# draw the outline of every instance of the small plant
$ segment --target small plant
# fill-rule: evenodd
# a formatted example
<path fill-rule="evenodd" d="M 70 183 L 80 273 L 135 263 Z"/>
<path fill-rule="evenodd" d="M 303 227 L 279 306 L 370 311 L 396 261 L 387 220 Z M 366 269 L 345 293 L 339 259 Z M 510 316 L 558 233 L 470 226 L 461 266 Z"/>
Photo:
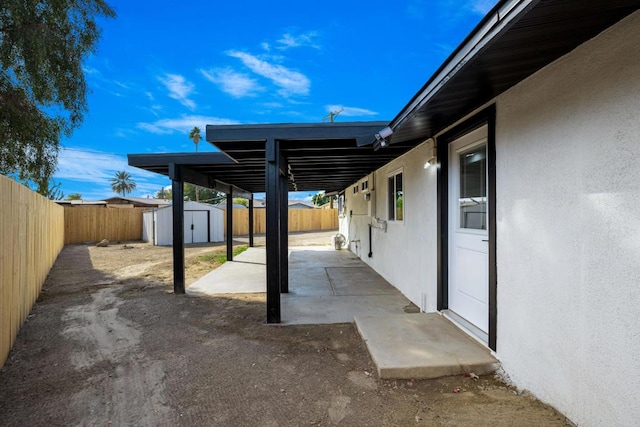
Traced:
<path fill-rule="evenodd" d="M 218 252 L 208 253 L 198 256 L 196 260 L 199 262 L 204 262 L 216 264 L 224 264 L 227 260 L 226 251 L 216 251 Z M 233 253 L 234 257 L 247 250 L 249 245 L 242 245 L 234 247 Z"/>

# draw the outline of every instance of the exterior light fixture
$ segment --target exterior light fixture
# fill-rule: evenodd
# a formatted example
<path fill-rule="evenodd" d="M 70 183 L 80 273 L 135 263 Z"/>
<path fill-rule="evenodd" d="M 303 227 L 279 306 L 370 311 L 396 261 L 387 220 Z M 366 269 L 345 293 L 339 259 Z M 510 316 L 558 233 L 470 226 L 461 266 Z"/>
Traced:
<path fill-rule="evenodd" d="M 435 140 L 434 142 L 432 138 L 426 142 L 432 142 L 433 146 L 430 147 L 427 151 L 427 159 L 424 165 L 424 169 L 428 169 L 431 165 L 435 164 L 437 160 L 437 153 L 435 145 Z"/>
<path fill-rule="evenodd" d="M 435 157 L 428 159 L 425 163 L 423 167 L 425 168 L 423 169 L 428 169 L 429 167 L 435 163 L 436 159 Z"/>
<path fill-rule="evenodd" d="M 378 148 L 383 148 L 389 144 L 388 140 L 386 139 L 388 138 L 393 134 L 393 130 L 389 127 L 387 126 L 377 133 L 375 135 L 376 140 L 373 147 L 375 151 L 376 150 L 380 149 Z"/>

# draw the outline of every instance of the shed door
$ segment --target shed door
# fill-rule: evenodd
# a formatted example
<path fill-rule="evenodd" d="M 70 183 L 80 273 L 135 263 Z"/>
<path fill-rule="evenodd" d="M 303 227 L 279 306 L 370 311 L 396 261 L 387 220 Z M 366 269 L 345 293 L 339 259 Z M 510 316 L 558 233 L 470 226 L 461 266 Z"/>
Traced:
<path fill-rule="evenodd" d="M 208 211 L 184 211 L 184 224 L 185 244 L 192 243 L 200 243 L 209 242 Z"/>
<path fill-rule="evenodd" d="M 192 231 L 192 243 L 202 243 L 209 241 L 208 231 L 209 233 L 208 224 L 208 218 L 207 211 L 193 211 L 192 214 L 192 222 L 193 226 Z"/>
<path fill-rule="evenodd" d="M 483 331 L 488 333 L 488 230 L 487 226 L 488 222 L 487 197 L 488 193 L 487 176 L 487 127 L 484 126 L 460 138 L 449 145 L 449 219 L 449 252 L 449 289 L 448 293 L 449 309 L 468 321 Z"/>
<path fill-rule="evenodd" d="M 184 211 L 184 243 L 186 244 L 193 243 L 193 227 L 194 229 L 193 220 L 193 216 L 194 212 L 190 211 Z"/>

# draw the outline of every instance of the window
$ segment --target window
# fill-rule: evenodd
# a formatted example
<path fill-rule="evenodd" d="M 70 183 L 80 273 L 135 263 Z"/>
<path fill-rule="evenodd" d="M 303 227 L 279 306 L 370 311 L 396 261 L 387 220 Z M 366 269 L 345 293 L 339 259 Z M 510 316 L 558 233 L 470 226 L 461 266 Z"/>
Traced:
<path fill-rule="evenodd" d="M 338 197 L 338 214 L 339 218 L 343 218 L 346 205 L 345 207 L 345 195 L 344 193 L 340 193 Z"/>
<path fill-rule="evenodd" d="M 353 194 L 357 194 L 359 190 L 358 184 L 357 186 L 356 184 L 353 188 Z"/>
<path fill-rule="evenodd" d="M 366 180 L 361 183 L 361 191 L 369 190 L 368 189 L 368 180 Z"/>
<path fill-rule="evenodd" d="M 388 177 L 388 219 L 391 221 L 403 221 L 403 210 L 404 212 L 403 203 L 403 175 L 402 171 L 399 171 Z"/>
<path fill-rule="evenodd" d="M 460 169 L 460 228 L 467 229 L 471 229 L 486 230 L 487 204 L 487 185 L 486 178 L 487 174 L 486 165 L 486 145 L 482 145 L 459 155 Z"/>

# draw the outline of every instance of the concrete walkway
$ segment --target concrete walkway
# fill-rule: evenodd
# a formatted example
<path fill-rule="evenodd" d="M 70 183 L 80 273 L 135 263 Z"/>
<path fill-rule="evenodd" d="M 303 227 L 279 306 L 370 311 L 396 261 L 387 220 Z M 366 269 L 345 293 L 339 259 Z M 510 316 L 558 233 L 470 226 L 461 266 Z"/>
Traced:
<path fill-rule="evenodd" d="M 437 313 L 424 314 L 395 288 L 352 253 L 346 250 L 337 251 L 327 247 L 289 247 L 289 293 L 281 295 L 282 324 L 326 324 L 355 322 L 358 330 L 366 342 L 381 378 L 429 378 L 473 372 L 479 374 L 492 372 L 499 364 L 489 351 Z M 222 294 L 266 292 L 265 248 L 249 248 L 249 249 L 187 287 L 188 294 L 213 296 Z"/>

